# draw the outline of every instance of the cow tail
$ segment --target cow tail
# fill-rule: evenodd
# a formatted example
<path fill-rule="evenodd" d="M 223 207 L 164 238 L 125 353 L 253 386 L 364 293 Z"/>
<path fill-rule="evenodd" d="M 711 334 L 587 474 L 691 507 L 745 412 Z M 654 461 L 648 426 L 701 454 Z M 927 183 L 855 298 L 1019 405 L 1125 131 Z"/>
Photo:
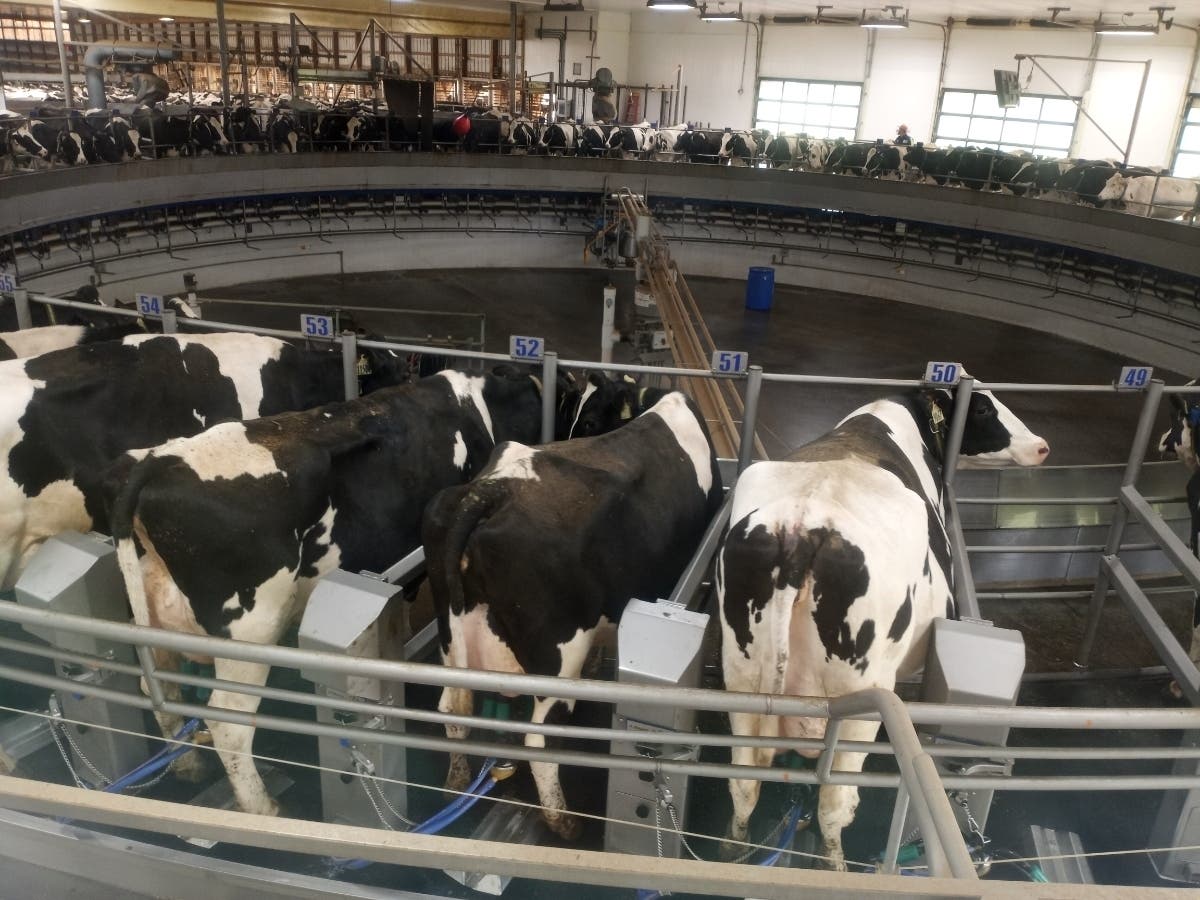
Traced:
<path fill-rule="evenodd" d="M 133 520 L 142 487 L 151 474 L 151 467 L 145 463 L 126 468 L 121 464 L 129 462 L 124 458 L 118 465 L 122 468 L 117 473 L 110 473 L 107 494 L 116 498 L 111 502 L 109 511 L 111 532 L 115 542 L 117 562 L 124 581 L 135 622 L 142 625 L 149 625 L 148 604 L 133 527 Z M 122 473 L 128 476 L 118 489 L 110 483 L 118 478 Z"/>
<path fill-rule="evenodd" d="M 461 613 L 466 605 L 461 566 L 467 543 L 477 526 L 490 516 L 500 497 L 501 484 L 485 480 L 470 484 L 460 504 L 450 509 L 447 498 L 453 498 L 455 492 L 447 492 L 442 495 L 439 511 L 450 522 L 444 533 L 441 559 L 432 563 L 441 567 L 437 574 L 442 578 L 449 609 Z"/>

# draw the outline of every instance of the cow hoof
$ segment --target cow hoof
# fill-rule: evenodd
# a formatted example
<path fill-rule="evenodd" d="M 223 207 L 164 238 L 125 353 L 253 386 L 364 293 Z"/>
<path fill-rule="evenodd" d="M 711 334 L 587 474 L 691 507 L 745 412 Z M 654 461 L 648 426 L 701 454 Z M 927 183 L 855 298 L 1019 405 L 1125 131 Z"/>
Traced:
<path fill-rule="evenodd" d="M 449 791 L 461 793 L 465 792 L 471 781 L 471 773 L 464 757 L 452 758 L 444 787 Z"/>
<path fill-rule="evenodd" d="M 730 862 L 735 860 L 742 856 L 746 851 L 744 844 L 727 838 L 720 843 L 719 850 L 719 860 L 725 862 Z"/>
<path fill-rule="evenodd" d="M 567 842 L 574 842 L 578 840 L 582 832 L 582 822 L 577 816 L 569 814 L 561 814 L 552 819 L 547 816 L 546 823 L 551 830 L 563 840 Z"/>
<path fill-rule="evenodd" d="M 201 782 L 207 775 L 208 769 L 199 751 L 194 750 L 176 759 L 172 764 L 170 770 L 173 775 L 181 780 L 193 783 Z"/>

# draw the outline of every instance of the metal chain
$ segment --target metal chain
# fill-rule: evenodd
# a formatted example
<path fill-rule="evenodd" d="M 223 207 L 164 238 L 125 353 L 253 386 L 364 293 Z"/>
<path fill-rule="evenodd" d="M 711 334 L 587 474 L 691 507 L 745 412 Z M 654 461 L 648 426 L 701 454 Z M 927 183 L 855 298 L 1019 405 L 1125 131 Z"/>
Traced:
<path fill-rule="evenodd" d="M 390 803 L 382 786 L 377 783 L 373 777 L 373 773 L 362 762 L 357 753 L 351 752 L 351 757 L 357 776 L 370 803 L 380 821 L 387 830 L 395 830 L 394 826 L 387 820 L 380 806 L 380 802 L 400 822 L 409 828 L 415 827 L 416 823 L 398 812 Z M 371 791 L 374 784 L 375 791 Z M 378 802 L 375 798 L 378 793 Z"/>
<path fill-rule="evenodd" d="M 701 857 L 697 854 L 688 842 L 682 830 L 678 820 L 676 806 L 672 803 L 667 803 L 666 807 L 670 816 L 673 825 L 681 841 L 682 845 L 689 853 L 693 858 L 699 861 L 703 861 Z"/>
<path fill-rule="evenodd" d="M 91 786 L 85 783 L 78 774 L 75 768 L 70 754 L 63 744 L 57 725 L 52 719 L 50 722 L 50 732 L 63 760 L 77 787 L 85 789 L 91 789 Z"/>
<path fill-rule="evenodd" d="M 61 710 L 56 699 L 51 696 L 50 705 L 50 727 L 63 758 L 78 786 L 87 787 L 79 777 L 75 770 L 70 757 L 59 741 L 56 726 L 61 727 L 62 736 L 77 756 L 103 786 L 110 785 L 113 781 L 101 772 L 97 768 L 83 752 L 74 739 L 65 723 L 59 721 L 61 717 Z"/>

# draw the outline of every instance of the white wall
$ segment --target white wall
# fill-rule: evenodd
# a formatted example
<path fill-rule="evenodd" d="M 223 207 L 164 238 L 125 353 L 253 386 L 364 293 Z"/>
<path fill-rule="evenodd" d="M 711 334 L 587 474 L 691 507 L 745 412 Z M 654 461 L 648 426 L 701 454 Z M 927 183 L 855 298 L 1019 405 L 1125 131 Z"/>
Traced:
<path fill-rule="evenodd" d="M 754 79 L 755 31 L 750 25 L 731 23 L 703 23 L 693 13 L 645 12 L 632 14 L 629 38 L 630 83 L 673 87 L 682 66 L 682 84 L 688 87 L 685 115 L 687 120 L 702 122 L 716 128 L 745 128 L 749 122 L 755 89 Z"/>
<path fill-rule="evenodd" d="M 673 86 L 679 70 L 688 91 L 685 118 L 717 127 L 746 128 L 752 124 L 755 84 L 756 27 L 749 24 L 703 23 L 689 13 L 636 12 L 631 14 L 570 14 L 570 28 L 585 28 L 591 15 L 598 25 L 594 50 L 585 35 L 570 34 L 567 44 L 567 78 L 572 78 L 570 63 L 579 61 L 585 79 L 600 64 L 610 68 L 620 83 Z M 877 32 L 872 69 L 863 101 L 859 139 L 889 138 L 902 121 L 919 141 L 931 137 L 937 106 L 943 35 L 941 27 L 913 22 L 906 32 Z M 1151 71 L 1130 161 L 1150 166 L 1169 165 L 1196 44 L 1196 34 L 1178 27 L 1149 40 L 1108 36 L 1097 42 L 1101 58 L 1152 59 Z M 1095 37 L 1087 30 L 970 28 L 962 25 L 951 28 L 944 89 L 994 90 L 994 69 L 1016 69 L 1015 54 L 1089 57 Z M 760 76 L 860 82 L 864 80 L 868 31 L 856 27 L 767 25 L 763 24 Z M 1088 65 L 1085 61 L 1041 60 L 1042 64 L 1070 95 L 1084 98 L 1085 109 L 1122 145 L 1127 138 L 1141 69 L 1128 64 L 1096 63 L 1088 91 Z M 557 42 L 532 39 L 538 17 L 550 28 L 562 28 L 563 13 L 527 16 L 526 67 L 532 73 L 556 68 Z M 1076 152 L 1091 159 L 1121 155 L 1081 115 L 1075 141 Z M 1024 62 L 1021 69 L 1027 93 L 1058 94 L 1050 79 Z M 1200 94 L 1200 71 L 1190 89 Z M 589 52 L 600 58 L 589 62 Z"/>
<path fill-rule="evenodd" d="M 542 13 L 527 16 L 525 20 L 525 69 L 527 74 L 545 77 L 544 73 L 552 72 L 557 79 L 559 43 L 557 38 L 538 39 L 536 34 L 539 23 L 548 31 L 563 31 L 565 22 L 567 33 L 564 57 L 564 76 L 566 81 L 589 80 L 600 67 L 607 67 L 612 71 L 615 81 L 622 84 L 629 80 L 630 15 L 625 13 L 587 12 L 583 13 Z M 584 98 L 581 93 L 582 114 L 589 121 L 591 96 L 589 92 Z M 580 74 L 574 74 L 576 63 Z"/>

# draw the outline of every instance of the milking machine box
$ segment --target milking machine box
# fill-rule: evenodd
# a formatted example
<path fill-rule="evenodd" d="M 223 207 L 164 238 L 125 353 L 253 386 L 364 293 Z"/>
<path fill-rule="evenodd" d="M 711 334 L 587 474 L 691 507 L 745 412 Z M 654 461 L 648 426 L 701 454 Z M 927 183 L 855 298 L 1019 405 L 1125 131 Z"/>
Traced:
<path fill-rule="evenodd" d="M 1022 635 L 1018 631 L 999 628 L 983 621 L 936 618 L 933 623 L 921 694 L 922 701 L 987 706 L 1011 706 L 1015 704 L 1025 666 L 1025 649 Z M 1005 745 L 1009 727 L 1005 725 L 953 725 L 922 726 L 921 731 L 946 740 L 957 740 L 976 744 Z"/>
<path fill-rule="evenodd" d="M 700 683 L 701 648 L 708 619 L 707 615 L 690 611 L 683 605 L 662 601 L 651 603 L 635 599 L 625 608 L 618 630 L 618 681 L 624 683 L 696 687 Z M 619 707 L 620 714 L 626 718 L 665 728 L 687 730 L 692 728 L 692 714 L 656 707 L 624 702 Z"/>
<path fill-rule="evenodd" d="M 125 623 L 129 618 L 125 589 L 113 545 L 102 536 L 68 531 L 47 540 L 31 560 L 15 586 L 15 594 L 18 604 L 45 610 Z M 110 642 L 81 634 L 25 625 L 25 630 L 66 651 L 103 655 L 114 646 Z"/>
<path fill-rule="evenodd" d="M 338 569 L 321 578 L 310 596 L 299 630 L 298 645 L 301 649 L 331 652 L 355 657 L 376 658 L 380 657 L 380 635 L 374 627 L 392 597 L 400 592 L 396 586 L 383 581 Z M 362 681 L 343 674 L 302 669 L 301 676 L 346 694 L 362 696 L 353 681 Z"/>

